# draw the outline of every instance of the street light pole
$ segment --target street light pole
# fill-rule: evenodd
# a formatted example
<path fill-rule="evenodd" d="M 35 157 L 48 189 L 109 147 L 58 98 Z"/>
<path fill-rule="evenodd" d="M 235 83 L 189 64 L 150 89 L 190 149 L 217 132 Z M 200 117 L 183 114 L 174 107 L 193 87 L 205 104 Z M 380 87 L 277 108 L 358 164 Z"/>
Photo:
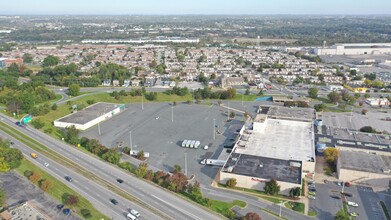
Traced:
<path fill-rule="evenodd" d="M 142 95 L 142 111 L 143 109 L 143 93 Z"/>
<path fill-rule="evenodd" d="M 172 123 L 173 121 L 173 110 L 174 106 L 172 106 Z"/>
<path fill-rule="evenodd" d="M 185 175 L 187 178 L 187 152 L 185 152 Z"/>
<path fill-rule="evenodd" d="M 98 133 L 100 137 L 101 134 L 100 125 L 100 121 L 98 124 Z"/>
<path fill-rule="evenodd" d="M 344 192 L 345 182 L 342 182 L 342 195 Z"/>
<path fill-rule="evenodd" d="M 227 121 L 229 121 L 229 116 L 230 112 L 229 107 L 229 101 L 227 104 L 227 111 L 228 109 L 227 117 Z"/>
<path fill-rule="evenodd" d="M 282 211 L 282 206 L 281 206 L 283 202 L 282 200 L 279 205 L 280 207 L 279 213 L 279 217 L 281 217 Z"/>
<path fill-rule="evenodd" d="M 216 119 L 213 119 L 214 124 L 213 125 L 213 140 L 215 140 L 215 136 L 216 130 L 215 123 Z"/>
<path fill-rule="evenodd" d="M 243 95 L 242 93 L 242 107 L 243 105 L 244 93 Z"/>
<path fill-rule="evenodd" d="M 129 131 L 129 135 L 130 145 L 130 149 L 132 152 L 132 140 L 131 131 Z"/>

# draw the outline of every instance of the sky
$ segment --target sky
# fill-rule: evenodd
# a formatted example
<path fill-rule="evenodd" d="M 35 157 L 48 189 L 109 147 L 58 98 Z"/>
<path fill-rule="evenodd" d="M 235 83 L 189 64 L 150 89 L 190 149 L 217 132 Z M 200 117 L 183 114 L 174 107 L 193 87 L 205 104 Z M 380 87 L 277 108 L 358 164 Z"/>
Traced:
<path fill-rule="evenodd" d="M 103 15 L 170 15 L 193 14 L 238 14 L 242 15 L 249 14 L 253 15 L 292 14 L 324 14 L 328 15 L 339 14 L 344 15 L 355 14 L 353 15 L 391 14 L 391 0 L 4 0 L 0 5 L 0 15 Z"/>

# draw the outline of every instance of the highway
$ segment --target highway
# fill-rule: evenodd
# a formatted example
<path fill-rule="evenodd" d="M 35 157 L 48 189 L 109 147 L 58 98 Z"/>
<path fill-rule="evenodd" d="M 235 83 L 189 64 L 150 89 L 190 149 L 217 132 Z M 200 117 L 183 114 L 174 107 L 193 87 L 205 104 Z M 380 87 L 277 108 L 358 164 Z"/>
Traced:
<path fill-rule="evenodd" d="M 114 166 L 70 146 L 63 142 L 56 140 L 51 137 L 32 128 L 23 128 L 15 125 L 13 120 L 3 115 L 4 119 L 3 122 L 20 131 L 65 157 L 71 160 L 90 172 L 141 200 L 150 206 L 156 211 L 163 213 L 162 215 L 169 219 L 221 219 L 222 217 L 208 211 L 196 205 L 186 201 L 174 194 L 151 184 L 144 180 L 137 178 Z M 96 194 L 97 184 L 68 170 L 60 170 L 58 164 L 52 161 L 48 160 L 51 164 L 56 166 L 49 166 L 48 169 L 55 169 L 51 172 L 55 172 L 57 177 L 65 182 L 64 176 L 68 175 L 74 178 L 74 182 L 69 183 L 80 189 L 91 190 L 85 194 L 89 194 L 85 198 L 91 199 L 91 195 Z M 104 196 L 99 197 L 92 199 L 91 202 L 95 199 L 101 203 L 105 204 L 111 208 L 116 208 L 117 218 L 121 210 L 123 213 L 127 205 L 120 205 L 125 203 L 124 199 L 117 195 L 108 194 Z M 111 196 L 119 201 L 118 206 L 109 205 Z M 29 154 L 33 151 L 27 148 L 20 147 L 20 149 Z M 124 183 L 121 184 L 116 181 L 117 177 L 123 179 Z M 14 141 L 18 149 L 21 144 Z M 45 162 L 40 159 L 34 162 Z M 152 220 L 157 218 L 148 218 Z M 144 214 L 141 210 L 142 216 Z"/>

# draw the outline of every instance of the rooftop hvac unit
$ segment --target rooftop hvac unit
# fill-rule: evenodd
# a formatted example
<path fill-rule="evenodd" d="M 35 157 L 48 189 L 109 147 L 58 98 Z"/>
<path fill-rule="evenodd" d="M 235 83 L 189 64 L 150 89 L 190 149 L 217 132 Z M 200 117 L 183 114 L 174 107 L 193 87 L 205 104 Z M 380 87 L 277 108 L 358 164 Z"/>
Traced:
<path fill-rule="evenodd" d="M 297 168 L 301 167 L 301 166 L 300 162 L 292 162 L 291 160 L 290 165 L 292 167 L 297 167 Z"/>

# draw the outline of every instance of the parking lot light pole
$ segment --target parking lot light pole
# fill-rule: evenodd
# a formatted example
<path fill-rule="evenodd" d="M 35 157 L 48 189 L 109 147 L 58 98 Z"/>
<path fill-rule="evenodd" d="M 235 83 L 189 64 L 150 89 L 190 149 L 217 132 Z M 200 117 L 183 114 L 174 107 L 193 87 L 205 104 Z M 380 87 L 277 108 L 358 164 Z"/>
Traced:
<path fill-rule="evenodd" d="M 345 182 L 343 180 L 342 185 L 342 195 L 344 192 Z"/>
<path fill-rule="evenodd" d="M 279 214 L 280 219 L 281 217 L 282 211 L 282 207 L 283 201 L 280 201 L 279 205 L 280 207 Z"/>
<path fill-rule="evenodd" d="M 187 178 L 187 152 L 185 152 L 185 175 Z"/>
<path fill-rule="evenodd" d="M 130 149 L 132 152 L 132 140 L 131 131 L 129 131 L 129 136 L 130 140 L 129 138 L 130 142 Z"/>
<path fill-rule="evenodd" d="M 213 140 L 215 140 L 215 136 L 216 130 L 215 123 L 216 119 L 213 119 L 214 124 L 213 125 Z"/>
<path fill-rule="evenodd" d="M 100 125 L 100 121 L 98 124 L 98 133 L 100 137 L 101 134 Z"/>
<path fill-rule="evenodd" d="M 172 104 L 172 123 L 173 121 L 173 112 L 174 106 Z"/>
<path fill-rule="evenodd" d="M 143 109 L 143 93 L 142 95 L 142 111 Z"/>

